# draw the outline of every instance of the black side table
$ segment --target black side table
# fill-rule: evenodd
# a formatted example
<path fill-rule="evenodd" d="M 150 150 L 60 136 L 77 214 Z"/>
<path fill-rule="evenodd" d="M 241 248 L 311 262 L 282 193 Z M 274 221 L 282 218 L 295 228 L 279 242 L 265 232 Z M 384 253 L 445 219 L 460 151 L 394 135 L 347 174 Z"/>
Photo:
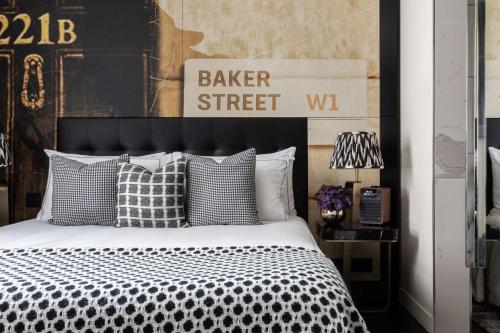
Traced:
<path fill-rule="evenodd" d="M 392 245 L 399 241 L 399 229 L 388 224 L 384 226 L 367 226 L 354 222 L 351 227 L 342 228 L 338 226 L 331 226 L 322 221 L 317 223 L 316 228 L 316 236 L 319 243 L 323 242 L 330 243 L 339 243 L 344 245 L 343 258 L 343 278 L 349 288 L 351 284 L 351 244 L 363 242 L 368 243 L 376 242 L 380 244 L 380 254 L 382 258 L 382 249 L 384 246 L 387 250 L 385 252 L 387 256 L 387 296 L 385 304 L 380 308 L 359 309 L 363 312 L 385 312 L 391 307 L 391 290 L 393 286 L 391 285 L 392 265 Z"/>

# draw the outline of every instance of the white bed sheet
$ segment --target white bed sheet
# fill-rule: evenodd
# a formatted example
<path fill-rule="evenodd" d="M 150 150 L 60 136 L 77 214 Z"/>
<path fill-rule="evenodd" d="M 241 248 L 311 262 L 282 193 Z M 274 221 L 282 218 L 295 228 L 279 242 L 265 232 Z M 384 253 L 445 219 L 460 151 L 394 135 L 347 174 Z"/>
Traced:
<path fill-rule="evenodd" d="M 237 225 L 192 227 L 183 229 L 163 228 L 120 228 L 96 226 L 60 226 L 52 225 L 45 221 L 35 220 L 29 220 L 17 223 L 0 228 L 0 248 L 61 248 L 84 247 L 164 247 L 168 248 L 177 247 L 205 247 L 228 246 L 269 246 L 273 245 L 284 246 L 295 246 L 318 250 L 316 243 L 304 220 L 299 217 L 293 217 L 292 220 L 280 222 L 267 222 L 263 225 L 253 226 L 245 226 Z"/>
<path fill-rule="evenodd" d="M 489 303 L 494 304 L 492 305 L 500 306 L 500 246 L 497 241 L 491 244 L 489 263 L 487 263 L 488 267 L 488 297 Z M 500 213 L 497 209 L 492 209 L 486 218 L 486 222 L 490 227 L 495 228 L 500 228 Z M 484 283 L 484 277 L 480 281 Z M 484 272 L 484 270 L 480 270 L 480 272 Z M 480 286 L 484 289 L 483 285 Z"/>

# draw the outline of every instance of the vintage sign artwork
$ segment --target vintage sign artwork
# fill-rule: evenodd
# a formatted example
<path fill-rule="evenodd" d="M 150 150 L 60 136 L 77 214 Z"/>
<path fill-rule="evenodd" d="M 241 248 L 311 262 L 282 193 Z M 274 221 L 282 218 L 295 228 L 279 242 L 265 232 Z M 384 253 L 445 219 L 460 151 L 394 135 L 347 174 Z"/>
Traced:
<path fill-rule="evenodd" d="M 12 221 L 29 219 L 35 217 L 44 197 L 48 163 L 43 149 L 57 149 L 57 117 L 309 117 L 309 190 L 311 197 L 322 184 L 342 183 L 351 177 L 349 173 L 331 172 L 327 170 L 336 133 L 342 130 L 364 129 L 377 132 L 379 128 L 380 102 L 380 2 L 376 0 L 357 1 L 247 0 L 216 1 L 196 0 L 59 0 L 51 1 L 29 0 L 0 0 L 0 74 L 0 116 L 3 133 L 8 136 L 13 156 L 13 166 L 6 169 L 6 181 L 14 191 L 10 191 L 10 213 Z M 375 184 L 378 179 L 363 173 L 362 180 Z M 316 203 L 311 199 L 312 211 L 316 212 Z"/>
<path fill-rule="evenodd" d="M 367 75 L 366 62 L 362 60 L 328 60 L 284 59 L 190 59 L 185 62 L 184 109 L 184 116 L 189 117 L 352 117 L 367 117 Z"/>

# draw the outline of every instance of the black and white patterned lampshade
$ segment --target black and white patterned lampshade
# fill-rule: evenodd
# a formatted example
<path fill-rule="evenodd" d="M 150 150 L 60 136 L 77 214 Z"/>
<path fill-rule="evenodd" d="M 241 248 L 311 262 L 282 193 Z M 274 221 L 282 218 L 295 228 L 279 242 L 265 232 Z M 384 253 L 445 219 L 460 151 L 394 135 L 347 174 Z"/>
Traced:
<path fill-rule="evenodd" d="M 383 169 L 384 165 L 379 144 L 375 133 L 365 132 L 345 132 L 338 134 L 333 154 L 330 165 L 330 169 L 351 168 L 355 169 L 360 168 L 370 168 Z"/>
<path fill-rule="evenodd" d="M 6 137 L 2 132 L 0 135 L 0 167 L 7 167 L 12 165 L 12 160 L 9 148 L 8 141 Z"/>

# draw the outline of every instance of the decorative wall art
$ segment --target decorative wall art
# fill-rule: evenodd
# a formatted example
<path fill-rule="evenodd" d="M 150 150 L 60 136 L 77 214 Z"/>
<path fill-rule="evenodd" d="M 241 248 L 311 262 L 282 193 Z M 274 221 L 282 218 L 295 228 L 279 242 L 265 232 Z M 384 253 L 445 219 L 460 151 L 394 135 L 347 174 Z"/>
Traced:
<path fill-rule="evenodd" d="M 337 132 L 348 130 L 365 130 L 379 132 L 380 118 L 380 7 L 379 0 L 344 1 L 258 0 L 253 1 L 154 0 L 81 0 L 23 1 L 0 1 L 0 107 L 3 125 L 12 142 L 14 166 L 7 176 L 12 190 L 11 211 L 12 221 L 35 217 L 43 195 L 47 163 L 43 148 L 55 148 L 55 117 L 108 117 L 233 116 L 309 117 L 309 168 L 310 198 L 323 183 L 341 184 L 352 177 L 348 171 L 332 172 L 327 167 Z M 230 80 L 229 71 L 241 71 L 237 81 L 227 82 L 243 86 L 200 85 L 199 70 L 210 72 L 212 83 L 216 81 L 218 69 L 225 72 L 224 80 Z M 379 171 L 361 172 L 361 179 L 371 186 L 379 181 Z M 223 93 L 226 97 L 212 97 Z M 311 198 L 310 205 L 317 205 Z"/>

